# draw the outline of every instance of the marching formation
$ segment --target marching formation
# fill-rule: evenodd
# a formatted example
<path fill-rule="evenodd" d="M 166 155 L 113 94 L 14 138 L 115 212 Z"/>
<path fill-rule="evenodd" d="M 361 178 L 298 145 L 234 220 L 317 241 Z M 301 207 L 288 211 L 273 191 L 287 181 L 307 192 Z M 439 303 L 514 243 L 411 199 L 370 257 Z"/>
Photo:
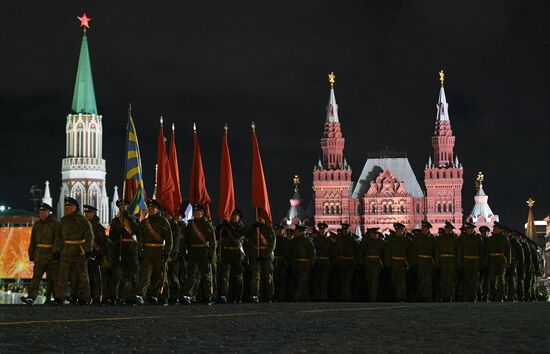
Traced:
<path fill-rule="evenodd" d="M 396 223 L 389 236 L 379 233 L 377 228 L 369 228 L 363 239 L 351 233 L 348 224 L 342 224 L 337 233 L 328 232 L 328 225 L 320 222 L 316 228 L 271 226 L 261 215 L 252 225 L 245 225 L 240 211 L 235 209 L 228 220 L 215 227 L 205 215 L 207 209 L 199 204 L 193 205 L 193 219 L 185 223 L 182 209 L 175 219 L 165 212 L 156 200 L 147 201 L 147 217 L 140 221 L 126 211 L 128 201 L 118 200 L 119 213 L 111 222 L 108 233 L 100 224 L 94 206 L 84 205 L 82 215 L 79 204 L 74 198 L 65 198 L 65 215 L 58 223 L 52 216 L 53 208 L 47 204 L 40 204 L 40 219 L 33 227 L 28 257 L 35 263 L 28 296 L 21 299 L 24 303 L 33 304 L 37 298 L 40 281 L 47 274 L 46 302 L 55 304 L 74 303 L 83 304 L 131 304 L 224 303 L 290 301 L 535 301 L 536 277 L 542 275 L 543 261 L 536 244 L 522 234 L 495 222 L 491 235 L 488 227 L 480 227 L 477 234 L 475 225 L 466 222 L 459 235 L 454 232 L 454 226 L 448 222 L 435 235 L 431 234 L 432 225 L 425 220 L 420 229 L 407 232 L 403 224 Z"/>

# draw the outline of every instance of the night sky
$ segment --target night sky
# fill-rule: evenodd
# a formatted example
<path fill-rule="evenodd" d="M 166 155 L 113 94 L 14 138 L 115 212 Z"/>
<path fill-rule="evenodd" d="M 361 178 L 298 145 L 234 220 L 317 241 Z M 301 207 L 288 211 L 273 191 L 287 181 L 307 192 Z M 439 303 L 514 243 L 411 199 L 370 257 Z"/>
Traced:
<path fill-rule="evenodd" d="M 451 123 L 456 139 L 455 151 L 464 167 L 463 209 L 466 217 L 472 210 L 475 176 L 480 169 L 487 176 L 484 185 L 492 209 L 507 224 L 519 229 L 527 217 L 526 199 L 535 198 L 535 217 L 542 220 L 550 211 L 550 170 L 548 140 L 550 125 L 550 1 L 286 1 L 269 3 L 260 1 L 111 2 L 68 1 L 48 2 L 3 1 L 0 13 L 0 204 L 32 210 L 29 189 L 33 185 L 43 188 L 45 179 L 50 181 L 55 204 L 59 195 L 61 162 L 65 152 L 65 122 L 70 110 L 82 33 L 77 18 L 84 10 L 92 19 L 88 36 L 98 111 L 103 115 L 103 156 L 107 162 L 108 193 L 112 196 L 114 184 L 121 185 L 124 164 L 127 106 L 131 100 L 140 143 L 147 192 L 152 194 L 159 116 L 163 115 L 167 123 L 175 122 L 183 191 L 187 195 L 191 163 L 193 121 L 198 125 L 208 189 L 217 207 L 220 150 L 224 122 L 229 123 L 230 143 L 238 203 L 252 220 L 250 193 L 251 156 L 250 121 L 255 120 L 275 221 L 285 216 L 292 193 L 292 176 L 299 173 L 303 182 L 301 192 L 306 206 L 311 197 L 312 170 L 318 159 L 329 92 L 327 73 L 336 72 L 336 96 L 346 145 L 345 154 L 357 180 L 368 155 L 387 147 L 406 152 L 418 179 L 423 181 L 423 169 L 430 154 L 439 85 L 438 71 L 444 68 Z"/>

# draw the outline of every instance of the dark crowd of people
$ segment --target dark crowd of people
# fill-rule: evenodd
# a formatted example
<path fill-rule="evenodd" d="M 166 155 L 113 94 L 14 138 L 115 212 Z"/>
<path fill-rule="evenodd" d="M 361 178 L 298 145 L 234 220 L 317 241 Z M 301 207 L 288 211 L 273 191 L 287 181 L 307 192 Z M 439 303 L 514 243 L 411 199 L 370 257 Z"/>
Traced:
<path fill-rule="evenodd" d="M 193 219 L 184 223 L 184 210 L 175 218 L 164 213 L 157 200 L 149 200 L 147 217 L 140 221 L 126 211 L 127 201 L 117 200 L 118 214 L 111 222 L 108 234 L 96 214 L 98 209 L 85 204 L 81 214 L 79 202 L 72 198 L 65 198 L 65 216 L 58 222 L 52 216 L 53 207 L 43 202 L 40 206 L 40 219 L 33 227 L 28 257 L 34 262 L 33 276 L 27 296 L 20 299 L 29 305 L 35 302 L 42 277 L 46 274 L 46 304 L 130 304 L 225 303 L 287 301 L 528 301 L 536 301 L 537 277 L 542 275 L 544 267 L 542 254 L 534 242 L 521 233 L 495 222 L 492 232 L 484 225 L 476 232 L 475 224 L 465 223 L 458 235 L 449 221 L 433 235 L 431 223 L 423 221 L 420 228 L 408 232 L 403 224 L 395 223 L 390 234 L 384 235 L 376 228 L 369 228 L 363 237 L 353 234 L 348 224 L 342 224 L 337 233 L 329 232 L 328 224 L 320 223 L 315 227 L 270 225 L 263 219 L 245 226 L 240 211 L 236 208 L 229 219 L 215 227 L 205 215 L 205 206 L 193 205 Z"/>

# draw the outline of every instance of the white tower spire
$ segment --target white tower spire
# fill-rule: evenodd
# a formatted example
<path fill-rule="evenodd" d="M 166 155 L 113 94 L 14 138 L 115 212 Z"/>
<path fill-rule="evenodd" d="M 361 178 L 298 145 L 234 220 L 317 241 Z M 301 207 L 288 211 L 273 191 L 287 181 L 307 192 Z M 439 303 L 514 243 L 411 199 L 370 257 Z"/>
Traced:
<path fill-rule="evenodd" d="M 49 181 L 46 181 L 45 184 L 44 195 L 42 199 L 42 203 L 45 203 L 53 207 L 53 200 L 51 196 L 49 185 Z"/>

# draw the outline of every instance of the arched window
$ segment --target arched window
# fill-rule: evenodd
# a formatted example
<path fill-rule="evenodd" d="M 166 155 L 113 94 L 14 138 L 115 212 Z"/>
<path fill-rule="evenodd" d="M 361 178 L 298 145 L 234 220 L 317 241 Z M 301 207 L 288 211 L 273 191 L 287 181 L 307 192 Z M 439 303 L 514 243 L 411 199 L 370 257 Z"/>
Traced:
<path fill-rule="evenodd" d="M 441 213 L 441 204 L 437 204 L 437 212 L 440 213 Z"/>
<path fill-rule="evenodd" d="M 340 212 L 340 205 L 338 205 L 340 204 L 336 205 L 336 214 L 338 215 L 342 214 Z"/>
<path fill-rule="evenodd" d="M 335 214 L 334 206 L 332 206 L 330 207 L 331 211 L 330 214 L 333 215 Z"/>
<path fill-rule="evenodd" d="M 387 213 L 388 211 L 387 205 L 385 204 L 384 203 L 383 208 L 384 213 Z"/>
<path fill-rule="evenodd" d="M 376 213 L 376 206 L 373 202 L 371 205 L 371 213 L 374 214 Z"/>
<path fill-rule="evenodd" d="M 448 211 L 451 212 L 452 212 L 452 204 L 449 204 L 448 207 Z"/>
<path fill-rule="evenodd" d="M 447 205 L 445 204 L 443 204 L 443 212 L 447 212 Z"/>
<path fill-rule="evenodd" d="M 329 214 L 329 207 L 327 204 L 325 207 L 324 214 L 327 215 Z"/>
<path fill-rule="evenodd" d="M 393 212 L 393 208 L 391 204 L 390 203 L 388 207 L 389 213 L 392 213 Z"/>
<path fill-rule="evenodd" d="M 420 203 L 417 203 L 416 206 L 416 213 L 420 213 Z"/>
<path fill-rule="evenodd" d="M 405 213 L 405 209 L 404 205 L 401 205 L 400 207 L 400 211 L 401 213 Z"/>

